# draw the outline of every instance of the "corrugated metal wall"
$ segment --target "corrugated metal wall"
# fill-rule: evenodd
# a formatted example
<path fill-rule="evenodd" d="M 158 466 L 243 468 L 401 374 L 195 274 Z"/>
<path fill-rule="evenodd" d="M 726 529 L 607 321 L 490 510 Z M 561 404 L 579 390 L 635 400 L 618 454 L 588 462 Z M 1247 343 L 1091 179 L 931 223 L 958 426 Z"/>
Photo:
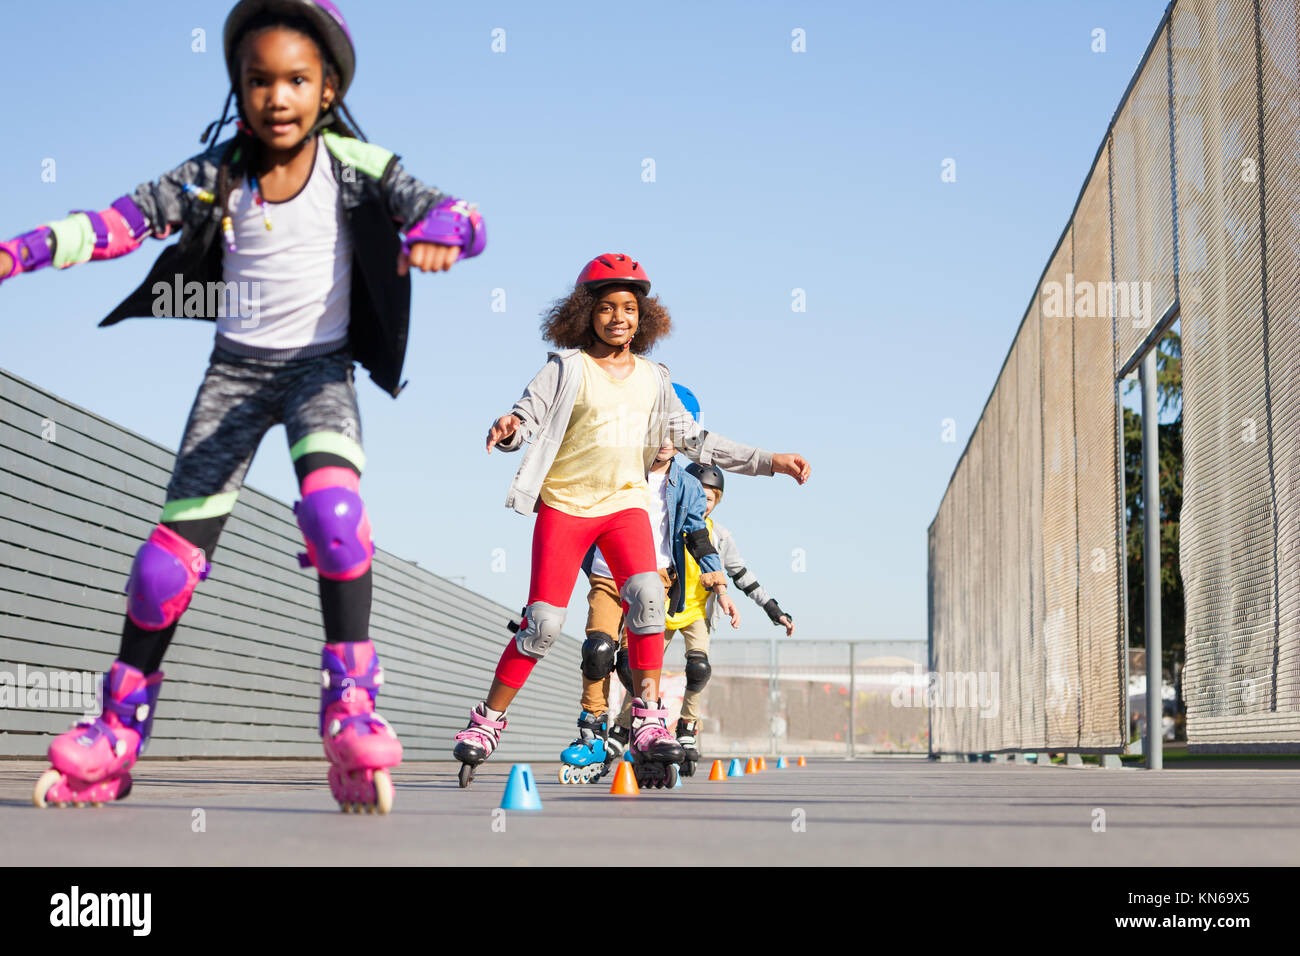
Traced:
<path fill-rule="evenodd" d="M 122 591 L 136 550 L 158 518 L 173 459 L 172 452 L 0 370 L 0 681 L 15 682 L 19 671 L 103 671 L 116 656 L 125 604 Z M 289 506 L 245 487 L 216 550 L 211 576 L 200 585 L 164 662 L 165 681 L 149 755 L 318 756 L 322 750 L 316 733 L 321 629 L 315 570 L 300 570 L 294 557 L 304 546 Z M 380 550 L 376 555 L 372 631 L 387 675 L 378 708 L 400 732 L 407 760 L 450 759 L 451 736 L 466 723 L 468 710 L 485 692 L 508 634 L 504 624 L 518 613 Z M 554 759 L 574 735 L 580 688 L 578 640 L 559 640 L 519 697 L 497 758 L 503 761 Z M 0 705 L 0 755 L 37 755 L 83 711 L 25 707 Z"/>

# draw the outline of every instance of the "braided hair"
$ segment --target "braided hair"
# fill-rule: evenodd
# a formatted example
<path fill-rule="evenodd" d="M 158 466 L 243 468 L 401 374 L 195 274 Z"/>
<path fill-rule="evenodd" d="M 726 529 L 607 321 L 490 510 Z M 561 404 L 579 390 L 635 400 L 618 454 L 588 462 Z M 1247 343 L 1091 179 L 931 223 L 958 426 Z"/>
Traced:
<path fill-rule="evenodd" d="M 238 105 L 237 133 L 225 150 L 219 165 L 215 203 L 223 217 L 233 215 L 230 205 L 233 187 L 261 162 L 264 147 L 260 139 L 250 132 L 239 95 L 240 84 L 238 78 L 226 98 L 220 119 L 208 125 L 200 141 L 214 146 L 222 128 L 233 119 L 229 115 L 232 100 Z M 340 85 L 340 71 L 313 26 L 306 18 L 274 12 L 265 12 L 251 19 L 235 45 L 234 62 L 241 65 L 251 42 L 257 37 L 273 29 L 288 29 L 301 34 L 310 40 L 317 49 L 323 68 L 323 79 L 337 91 Z M 340 96 L 335 98 L 318 120 L 318 131 L 328 131 L 350 138 L 367 139 Z M 351 127 L 342 117 L 351 121 Z"/>

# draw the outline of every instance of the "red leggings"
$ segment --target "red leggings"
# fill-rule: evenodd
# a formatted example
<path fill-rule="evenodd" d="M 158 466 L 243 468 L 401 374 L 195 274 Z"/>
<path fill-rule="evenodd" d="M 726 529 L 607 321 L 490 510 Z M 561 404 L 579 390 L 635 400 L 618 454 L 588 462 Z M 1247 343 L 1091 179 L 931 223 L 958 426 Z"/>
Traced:
<path fill-rule="evenodd" d="M 633 508 L 598 517 L 575 517 L 539 502 L 532 543 L 531 579 L 528 603 L 540 601 L 562 609 L 568 606 L 583 559 L 593 543 L 599 546 L 620 591 L 628 578 L 642 572 L 657 573 L 657 554 L 646 509 Z M 663 666 L 663 629 L 656 632 L 639 634 L 627 633 L 630 666 L 638 670 L 658 670 Z M 502 683 L 515 688 L 523 686 L 537 661 L 519 651 L 512 639 L 501 656 L 495 675 Z"/>

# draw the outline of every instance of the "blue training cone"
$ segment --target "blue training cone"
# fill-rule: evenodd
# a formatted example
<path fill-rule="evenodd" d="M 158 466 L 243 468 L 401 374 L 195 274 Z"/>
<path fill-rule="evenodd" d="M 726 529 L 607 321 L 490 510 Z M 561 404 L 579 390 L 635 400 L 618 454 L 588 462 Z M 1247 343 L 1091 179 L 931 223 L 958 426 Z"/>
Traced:
<path fill-rule="evenodd" d="M 542 805 L 533 773 L 529 764 L 514 764 L 499 808 L 507 810 L 541 811 Z"/>
<path fill-rule="evenodd" d="M 729 776 L 742 776 L 744 773 L 744 766 L 739 758 L 735 758 L 733 757 L 729 766 L 727 774 Z"/>
<path fill-rule="evenodd" d="M 787 769 L 788 765 L 786 760 L 783 756 L 778 759 L 776 766 L 776 769 Z"/>
<path fill-rule="evenodd" d="M 630 748 L 625 751 L 623 758 L 622 758 L 624 762 L 633 763 L 633 757 L 631 753 Z"/>
<path fill-rule="evenodd" d="M 679 770 L 676 781 L 673 787 L 673 789 L 679 788 L 683 786 L 683 777 Z"/>

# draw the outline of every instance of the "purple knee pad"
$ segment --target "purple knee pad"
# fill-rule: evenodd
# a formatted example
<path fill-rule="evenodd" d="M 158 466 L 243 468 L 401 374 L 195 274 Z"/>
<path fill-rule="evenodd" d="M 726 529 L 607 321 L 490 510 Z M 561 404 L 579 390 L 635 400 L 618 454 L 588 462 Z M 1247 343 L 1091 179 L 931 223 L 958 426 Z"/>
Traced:
<path fill-rule="evenodd" d="M 482 252 L 486 243 L 486 232 L 484 223 L 476 209 L 464 200 L 448 198 L 429 211 L 421 221 L 407 231 L 401 250 L 409 255 L 412 245 L 417 242 L 428 242 L 462 248 L 461 258 L 470 258 Z"/>
<path fill-rule="evenodd" d="M 170 529 L 159 523 L 136 555 L 126 589 L 128 597 L 127 614 L 135 624 L 145 630 L 160 630 L 174 623 L 187 608 L 197 583 L 208 576 L 210 565 L 206 562 L 204 552 Z"/>
<path fill-rule="evenodd" d="M 306 476 L 302 484 L 303 499 L 293 505 L 308 551 L 299 555 L 300 567 L 315 566 L 323 577 L 335 580 L 351 580 L 362 576 L 370 567 L 374 549 L 371 537 L 371 526 L 359 493 L 359 476 L 350 469 L 341 467 L 318 468 Z"/>

